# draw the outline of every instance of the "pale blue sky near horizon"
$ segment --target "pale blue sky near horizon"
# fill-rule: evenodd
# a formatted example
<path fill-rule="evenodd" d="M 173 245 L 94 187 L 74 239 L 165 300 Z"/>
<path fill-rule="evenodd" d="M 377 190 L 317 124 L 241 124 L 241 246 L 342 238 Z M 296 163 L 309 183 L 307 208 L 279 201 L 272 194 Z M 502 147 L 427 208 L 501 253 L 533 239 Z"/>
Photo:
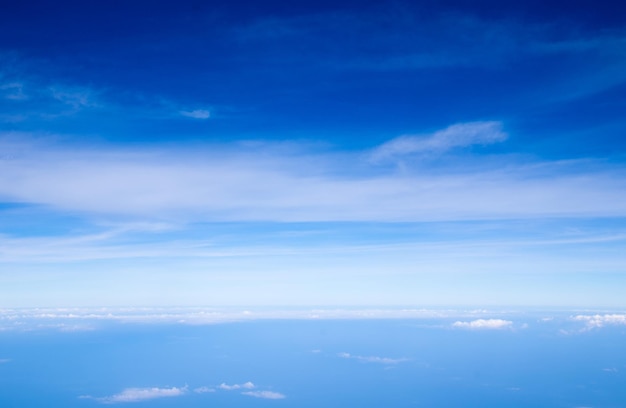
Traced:
<path fill-rule="evenodd" d="M 241 0 L 222 4 L 188 1 L 117 2 L 14 2 L 2 5 L 0 45 L 0 307 L 193 306 L 397 306 L 401 305 L 626 307 L 626 9 L 606 2 L 588 4 L 533 1 L 510 5 L 494 1 L 352 2 L 253 2 Z"/>

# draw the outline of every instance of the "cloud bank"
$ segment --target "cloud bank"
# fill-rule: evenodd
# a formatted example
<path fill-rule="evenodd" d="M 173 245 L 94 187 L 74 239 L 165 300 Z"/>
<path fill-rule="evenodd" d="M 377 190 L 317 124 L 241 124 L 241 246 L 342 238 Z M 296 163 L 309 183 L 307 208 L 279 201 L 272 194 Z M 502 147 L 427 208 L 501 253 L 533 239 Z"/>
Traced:
<path fill-rule="evenodd" d="M 611 326 L 626 325 L 626 314 L 605 314 L 603 315 L 598 314 L 594 315 L 578 315 L 573 317 L 572 320 L 583 322 L 586 324 L 587 329 L 601 328 L 607 326 Z"/>

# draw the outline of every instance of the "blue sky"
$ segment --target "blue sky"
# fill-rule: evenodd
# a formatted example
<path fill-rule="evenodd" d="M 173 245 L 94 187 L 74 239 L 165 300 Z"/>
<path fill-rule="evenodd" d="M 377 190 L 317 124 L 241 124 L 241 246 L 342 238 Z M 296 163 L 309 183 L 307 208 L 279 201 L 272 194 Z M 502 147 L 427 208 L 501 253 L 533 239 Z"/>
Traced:
<path fill-rule="evenodd" d="M 541 311 L 509 312 L 413 309 L 397 310 L 325 310 L 316 319 L 309 311 L 279 311 L 252 322 L 256 313 L 226 313 L 213 309 L 96 308 L 41 309 L 3 309 L 0 318 L 0 376 L 3 384 L 0 395 L 3 406 L 32 407 L 46 405 L 77 407 L 138 403 L 151 406 L 194 407 L 210 404 L 221 406 L 345 406 L 350 403 L 368 407 L 393 402 L 393 406 L 408 407 L 418 404 L 440 407 L 468 404 L 489 407 L 505 406 L 574 407 L 619 406 L 625 397 L 623 388 L 626 352 L 623 347 L 626 314 Z"/>
<path fill-rule="evenodd" d="M 563 6 L 558 2 L 373 2 L 226 2 L 63 2 L 2 5 L 0 45 L 0 307 L 22 306 L 323 305 L 503 305 L 624 307 L 626 283 L 626 118 L 626 11 L 604 2 Z"/>

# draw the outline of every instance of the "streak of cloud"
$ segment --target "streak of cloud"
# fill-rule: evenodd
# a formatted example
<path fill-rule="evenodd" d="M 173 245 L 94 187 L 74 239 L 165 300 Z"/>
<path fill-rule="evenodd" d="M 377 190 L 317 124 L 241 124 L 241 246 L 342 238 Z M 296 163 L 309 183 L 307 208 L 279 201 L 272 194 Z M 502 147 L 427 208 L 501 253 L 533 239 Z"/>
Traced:
<path fill-rule="evenodd" d="M 432 152 L 439 153 L 447 151 L 454 148 L 476 145 L 486 145 L 501 142 L 507 139 L 507 135 L 502 129 L 502 124 L 499 122 L 492 121 L 488 122 L 474 122 L 457 124 L 453 125 L 429 135 L 409 135 L 401 136 L 383 144 L 375 149 L 372 154 L 372 158 L 376 161 L 395 158 L 418 153 Z"/>
<path fill-rule="evenodd" d="M 81 398 L 93 399 L 103 404 L 113 404 L 138 402 L 155 399 L 169 397 L 176 397 L 184 395 L 187 391 L 187 387 L 186 387 L 157 388 L 159 387 L 145 388 L 128 388 L 117 394 L 105 397 L 96 398 L 89 396 L 82 396 Z"/>

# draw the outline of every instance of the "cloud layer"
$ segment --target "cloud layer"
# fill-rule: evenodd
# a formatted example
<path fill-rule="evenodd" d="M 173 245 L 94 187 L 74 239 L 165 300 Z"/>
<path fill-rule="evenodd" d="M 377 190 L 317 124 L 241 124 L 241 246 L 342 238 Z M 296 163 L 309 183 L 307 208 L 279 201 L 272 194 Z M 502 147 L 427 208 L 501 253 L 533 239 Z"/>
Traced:
<path fill-rule="evenodd" d="M 508 159 L 505 167 L 498 158 L 476 162 L 468 158 L 461 171 L 457 164 L 426 170 L 417 163 L 401 170 L 373 165 L 362 154 L 321 152 L 303 146 L 274 144 L 237 144 L 173 150 L 137 150 L 116 147 L 74 148 L 37 141 L 26 142 L 16 136 L 0 138 L 0 150 L 8 159 L 0 160 L 0 199 L 7 202 L 37 205 L 42 208 L 95 216 L 124 216 L 159 219 L 173 218 L 200 221 L 423 221 L 562 216 L 626 216 L 626 173 L 621 167 L 592 162 L 518 162 Z M 424 138 L 401 138 L 378 147 L 378 153 L 391 157 L 429 150 L 444 151 L 452 147 L 500 141 L 506 137 L 497 122 L 456 124 Z"/>

